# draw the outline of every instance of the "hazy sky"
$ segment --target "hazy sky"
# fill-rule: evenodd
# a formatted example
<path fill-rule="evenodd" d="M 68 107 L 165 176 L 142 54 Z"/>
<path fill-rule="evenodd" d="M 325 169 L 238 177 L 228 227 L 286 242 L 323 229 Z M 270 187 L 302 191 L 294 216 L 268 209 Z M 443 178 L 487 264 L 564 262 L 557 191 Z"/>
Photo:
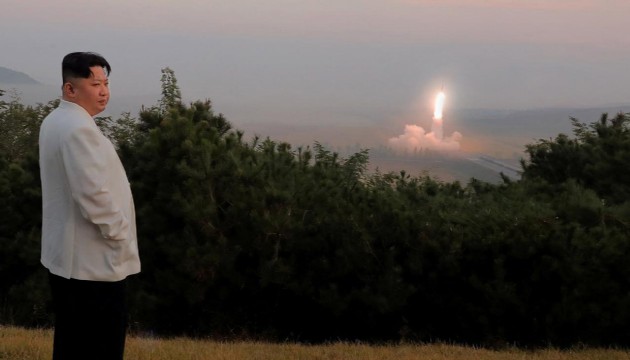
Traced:
<path fill-rule="evenodd" d="M 78 0 L 2 0 L 0 7 L 0 65 L 24 72 L 45 83 L 58 86 L 61 59 L 67 52 L 89 50 L 103 54 L 113 66 L 111 80 L 114 96 L 159 94 L 160 68 L 168 66 L 174 69 L 185 99 L 211 98 L 218 110 L 234 120 L 267 121 L 292 113 L 303 121 L 325 121 L 325 117 L 345 113 L 348 119 L 395 111 L 406 112 L 429 106 L 436 91 L 444 84 L 447 95 L 446 114 L 450 108 L 523 108 L 557 106 L 589 106 L 607 104 L 630 103 L 630 48 L 627 21 L 630 16 L 630 0 L 222 0 L 112 0 L 97 2 Z"/>

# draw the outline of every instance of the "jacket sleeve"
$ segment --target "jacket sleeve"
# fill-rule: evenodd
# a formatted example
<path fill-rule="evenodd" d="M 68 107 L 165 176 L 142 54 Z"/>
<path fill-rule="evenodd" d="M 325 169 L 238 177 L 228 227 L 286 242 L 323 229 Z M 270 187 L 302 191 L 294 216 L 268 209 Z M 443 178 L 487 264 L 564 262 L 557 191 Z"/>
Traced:
<path fill-rule="evenodd" d="M 106 141 L 98 129 L 93 127 L 84 126 L 73 130 L 62 146 L 62 156 L 73 199 L 76 201 L 83 217 L 98 226 L 104 238 L 114 240 L 125 240 L 129 232 L 129 221 L 125 216 L 115 196 L 111 190 L 110 177 L 107 173 L 108 157 L 113 149 Z"/>

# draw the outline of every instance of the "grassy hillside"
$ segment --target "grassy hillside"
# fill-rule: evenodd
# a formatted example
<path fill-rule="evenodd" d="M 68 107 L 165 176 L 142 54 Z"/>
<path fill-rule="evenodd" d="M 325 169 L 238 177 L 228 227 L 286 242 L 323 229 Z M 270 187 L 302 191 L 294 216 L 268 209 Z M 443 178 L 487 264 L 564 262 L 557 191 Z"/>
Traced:
<path fill-rule="evenodd" d="M 630 351 L 607 349 L 582 349 L 566 351 L 551 349 L 532 351 L 509 349 L 500 351 L 441 344 L 432 344 L 418 345 L 412 344 L 390 345 L 372 345 L 348 343 L 337 343 L 313 346 L 302 345 L 293 343 L 276 344 L 257 342 L 226 342 L 180 338 L 168 339 L 160 339 L 137 337 L 128 337 L 126 356 L 127 360 L 210 359 L 239 360 L 243 359 L 274 360 L 315 359 L 408 360 L 416 359 L 449 360 L 479 359 L 490 360 L 520 360 L 527 359 L 550 360 L 602 360 L 629 359 Z M 50 359 L 52 351 L 52 330 L 29 330 L 18 328 L 0 326 L 0 359 L 27 360 Z"/>

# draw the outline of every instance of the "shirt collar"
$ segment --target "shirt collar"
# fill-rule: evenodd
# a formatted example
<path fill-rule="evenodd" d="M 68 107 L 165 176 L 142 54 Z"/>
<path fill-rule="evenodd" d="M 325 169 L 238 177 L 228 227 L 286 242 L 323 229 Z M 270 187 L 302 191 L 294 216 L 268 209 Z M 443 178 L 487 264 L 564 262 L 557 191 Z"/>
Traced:
<path fill-rule="evenodd" d="M 81 106 L 77 104 L 76 103 L 61 99 L 59 107 L 61 107 L 67 109 L 72 109 L 77 111 L 81 111 L 92 118 L 87 111 Z"/>

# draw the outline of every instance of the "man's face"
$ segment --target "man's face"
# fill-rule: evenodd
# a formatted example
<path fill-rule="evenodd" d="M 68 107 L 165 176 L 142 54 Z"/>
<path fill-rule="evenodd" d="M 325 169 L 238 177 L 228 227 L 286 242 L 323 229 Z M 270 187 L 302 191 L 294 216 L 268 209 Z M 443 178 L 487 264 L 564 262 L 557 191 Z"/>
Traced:
<path fill-rule="evenodd" d="M 105 110 L 110 95 L 108 79 L 104 69 L 98 65 L 90 68 L 92 73 L 89 78 L 73 78 L 65 86 L 71 86 L 64 93 L 64 98 L 81 106 L 93 117 Z"/>

